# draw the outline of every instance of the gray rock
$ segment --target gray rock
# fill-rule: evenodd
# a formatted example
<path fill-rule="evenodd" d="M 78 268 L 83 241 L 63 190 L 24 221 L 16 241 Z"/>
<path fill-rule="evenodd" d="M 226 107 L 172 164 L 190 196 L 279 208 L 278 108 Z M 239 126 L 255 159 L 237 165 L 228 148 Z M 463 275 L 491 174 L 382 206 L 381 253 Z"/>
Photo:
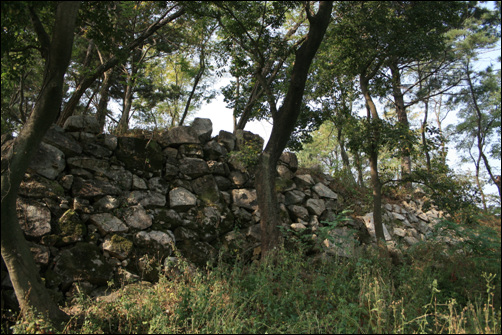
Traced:
<path fill-rule="evenodd" d="M 179 210 L 183 211 L 195 206 L 197 204 L 197 200 L 196 196 L 186 189 L 181 187 L 177 187 L 170 191 L 169 194 L 170 208 L 172 209 Z"/>
<path fill-rule="evenodd" d="M 311 175 L 307 174 L 308 175 L 296 175 L 294 178 L 295 183 L 299 186 L 298 187 L 302 189 L 306 187 L 310 187 L 314 185 L 315 184 L 314 180 Z"/>
<path fill-rule="evenodd" d="M 252 189 L 235 189 L 233 190 L 232 191 L 232 195 L 233 203 L 240 207 L 245 208 L 252 210 L 256 210 L 258 207 L 256 190 Z"/>
<path fill-rule="evenodd" d="M 214 178 L 219 190 L 224 191 L 231 189 L 233 187 L 233 183 L 227 178 L 222 176 L 217 176 L 219 175 L 215 176 L 214 177 Z"/>
<path fill-rule="evenodd" d="M 196 158 L 185 158 L 181 160 L 180 161 L 180 167 L 179 165 L 180 172 L 190 177 L 195 178 L 196 178 L 209 173 L 209 169 L 207 164 L 204 160 Z"/>
<path fill-rule="evenodd" d="M 29 247 L 34 259 L 37 264 L 46 265 L 49 263 L 50 257 L 50 249 L 49 247 L 30 242 L 28 242 Z M 2 285 L 3 287 L 3 282 Z"/>
<path fill-rule="evenodd" d="M 120 201 L 118 197 L 109 195 L 106 195 L 94 203 L 93 207 L 97 210 L 100 211 L 110 211 L 119 207 L 120 205 Z"/>
<path fill-rule="evenodd" d="M 396 212 L 391 212 L 392 215 L 394 219 L 396 219 L 402 221 L 406 220 L 406 219 L 403 215 Z"/>
<path fill-rule="evenodd" d="M 303 191 L 296 190 L 292 190 L 285 193 L 285 205 L 287 206 L 292 205 L 296 205 L 302 203 L 306 197 L 305 193 L 301 192 Z"/>
<path fill-rule="evenodd" d="M 371 212 L 372 213 L 368 213 L 364 216 L 360 217 L 359 218 L 363 220 L 368 231 L 373 239 L 374 240 L 376 240 L 376 236 L 374 224 L 373 213 Z M 385 224 L 383 223 L 382 223 L 384 234 L 385 240 L 388 241 L 392 240 L 392 238 L 387 229 Z"/>
<path fill-rule="evenodd" d="M 147 228 L 152 225 L 152 221 L 151 217 L 147 214 L 145 210 L 141 204 L 135 206 L 131 206 L 125 209 L 123 217 L 124 220 L 128 226 L 133 228 L 142 230 Z"/>
<path fill-rule="evenodd" d="M 47 178 L 51 179 L 55 179 L 64 169 L 66 165 L 64 153 L 60 150 L 53 146 L 42 142 L 40 145 L 39 150 L 35 153 L 30 165 L 30 168 L 37 172 L 39 174 Z"/>
<path fill-rule="evenodd" d="M 57 181 L 48 179 L 39 175 L 36 174 L 32 175 L 26 175 L 25 179 L 21 183 L 19 191 L 19 195 L 24 197 L 35 198 L 45 198 L 58 199 L 64 196 L 65 192 L 64 189 Z"/>
<path fill-rule="evenodd" d="M 135 190 L 147 190 L 148 188 L 146 184 L 145 180 L 138 176 L 134 174 L 132 176 L 132 189 Z"/>
<path fill-rule="evenodd" d="M 83 151 L 87 154 L 89 154 L 95 157 L 100 158 L 110 157 L 112 155 L 112 151 L 109 149 L 105 147 L 95 143 L 90 142 L 86 142 L 82 144 L 83 148 Z"/>
<path fill-rule="evenodd" d="M 235 148 L 236 142 L 236 136 L 233 134 L 229 132 L 222 130 L 221 130 L 217 138 L 218 143 L 219 143 L 225 147 L 228 152 L 232 152 Z"/>
<path fill-rule="evenodd" d="M 50 211 L 47 207 L 36 201 L 18 197 L 16 202 L 17 216 L 22 229 L 26 235 L 34 237 L 40 237 L 51 232 L 51 227 L 50 223 L 51 219 L 51 215 Z"/>
<path fill-rule="evenodd" d="M 84 180 L 78 177 L 74 179 L 72 187 L 72 193 L 74 197 L 92 198 L 101 197 L 108 195 L 118 195 L 122 192 L 119 188 L 113 185 L 109 182 L 105 180 L 92 179 L 90 180 Z"/>
<path fill-rule="evenodd" d="M 107 148 L 112 151 L 113 151 L 117 148 L 118 142 L 117 136 L 108 134 L 105 134 L 104 137 L 103 143 L 105 146 Z"/>
<path fill-rule="evenodd" d="M 179 175 L 179 170 L 178 166 L 175 165 L 170 163 L 166 163 L 165 168 L 165 178 L 169 180 L 174 178 Z"/>
<path fill-rule="evenodd" d="M 247 174 L 237 170 L 232 170 L 229 175 L 229 179 L 231 180 L 236 187 L 243 187 L 249 179 L 249 177 Z"/>
<path fill-rule="evenodd" d="M 304 224 L 300 223 L 294 223 L 290 225 L 291 228 L 296 231 L 301 231 L 307 228 Z"/>
<path fill-rule="evenodd" d="M 252 132 L 242 130 L 238 128 L 235 132 L 236 142 L 236 150 L 245 150 L 246 147 L 255 147 L 261 150 L 263 148 L 264 140 L 259 135 L 251 133 Z"/>
<path fill-rule="evenodd" d="M 204 156 L 203 147 L 199 144 L 181 144 L 178 150 L 180 155 L 183 157 L 197 158 L 202 159 Z"/>
<path fill-rule="evenodd" d="M 109 169 L 107 171 L 106 176 L 111 180 L 113 180 L 116 185 L 122 190 L 128 191 L 131 190 L 132 186 L 132 182 L 133 174 L 129 171 L 125 170 L 124 167 L 115 165 L 111 165 Z"/>
<path fill-rule="evenodd" d="M 308 199 L 306 203 L 306 207 L 310 214 L 321 216 L 323 212 L 324 212 L 326 208 L 324 200 L 320 199 L 314 199 L 310 198 L 312 199 Z"/>
<path fill-rule="evenodd" d="M 202 210 L 203 217 L 201 221 L 201 227 L 204 232 L 213 232 L 219 227 L 221 220 L 221 216 L 218 210 L 217 210 L 213 207 L 204 207 L 203 212 Z"/>
<path fill-rule="evenodd" d="M 205 144 L 203 150 L 204 154 L 204 158 L 207 160 L 216 160 L 223 156 L 225 156 L 228 152 L 226 148 L 215 140 L 211 140 Z"/>
<path fill-rule="evenodd" d="M 141 246 L 151 247 L 160 249 L 171 250 L 175 243 L 175 236 L 172 232 L 168 230 L 165 232 L 153 230 L 149 232 L 141 231 L 135 234 L 135 239 L 137 244 Z"/>
<path fill-rule="evenodd" d="M 294 221 L 295 217 L 296 219 L 300 219 L 307 222 L 309 221 L 309 215 L 308 210 L 304 207 L 296 205 L 287 206 L 288 209 L 291 214 L 294 218 L 292 218 Z"/>
<path fill-rule="evenodd" d="M 207 163 L 210 173 L 214 175 L 224 176 L 228 176 L 230 172 L 228 166 L 228 165 L 223 162 L 213 161 L 215 160 L 208 160 Z"/>
<path fill-rule="evenodd" d="M 206 175 L 191 181 L 191 185 L 194 192 L 204 203 L 209 204 L 213 204 L 219 202 L 219 190 L 217 184 L 213 175 Z"/>
<path fill-rule="evenodd" d="M 212 123 L 210 119 L 204 118 L 195 118 L 191 125 L 192 129 L 194 129 L 198 136 L 198 138 L 201 143 L 205 143 L 211 139 L 212 131 Z"/>
<path fill-rule="evenodd" d="M 401 228 L 395 227 L 393 229 L 394 235 L 396 235 L 402 237 L 406 236 L 406 230 Z"/>
<path fill-rule="evenodd" d="M 287 168 L 293 172 L 293 173 L 297 171 L 298 167 L 298 160 L 296 154 L 291 152 L 283 152 L 280 157 L 279 160 L 279 164 L 286 166 Z"/>
<path fill-rule="evenodd" d="M 90 215 L 89 222 L 96 226 L 102 235 L 105 235 L 109 233 L 121 232 L 125 232 L 129 229 L 122 221 L 110 213 L 101 213 L 97 214 Z"/>
<path fill-rule="evenodd" d="M 317 183 L 317 184 L 312 187 L 312 188 L 320 197 L 332 199 L 337 199 L 338 197 L 338 195 L 325 185 L 321 183 Z"/>
<path fill-rule="evenodd" d="M 282 178 L 288 179 L 292 179 L 294 176 L 294 174 L 287 166 L 283 165 L 278 165 L 276 168 L 276 170 L 279 176 Z"/>
<path fill-rule="evenodd" d="M 130 204 L 140 204 L 146 208 L 152 206 L 156 206 L 161 207 L 165 206 L 166 202 L 166 196 L 160 193 L 152 191 L 145 191 L 138 190 L 130 192 L 128 199 L 127 197 L 127 202 Z"/>
<path fill-rule="evenodd" d="M 43 137 L 43 142 L 51 145 L 57 148 L 63 152 L 66 158 L 76 156 L 82 154 L 82 146 L 72 137 L 66 134 L 63 129 L 55 125 L 53 125 L 47 132 L 44 138 Z"/>
<path fill-rule="evenodd" d="M 74 168 L 79 168 L 86 169 L 90 171 L 104 173 L 109 170 L 110 166 L 109 162 L 105 160 L 95 158 L 87 157 L 72 157 L 67 160 L 69 167 Z"/>
<path fill-rule="evenodd" d="M 93 116 L 79 115 L 71 116 L 64 123 L 63 129 L 68 132 L 84 132 L 94 134 L 98 134 L 101 130 L 98 123 L 97 119 Z"/>
<path fill-rule="evenodd" d="M 409 245 L 413 245 L 419 242 L 419 240 L 412 236 L 408 236 L 404 237 L 404 239 Z"/>
<path fill-rule="evenodd" d="M 133 172 L 136 171 L 151 172 L 157 175 L 160 175 L 164 164 L 164 158 L 161 146 L 154 140 L 145 138 L 125 137 L 119 137 L 117 148 L 115 151 L 115 155 L 118 160 L 124 163 L 125 167 Z"/>
<path fill-rule="evenodd" d="M 151 190 L 161 194 L 166 195 L 169 187 L 169 185 L 166 180 L 161 178 L 162 177 L 154 177 L 149 179 L 148 184 L 148 188 Z"/>
<path fill-rule="evenodd" d="M 199 135 L 196 130 L 191 127 L 187 126 L 181 126 L 175 127 L 170 129 L 162 135 L 161 143 L 166 146 L 174 147 L 178 147 L 182 144 L 200 144 Z"/>

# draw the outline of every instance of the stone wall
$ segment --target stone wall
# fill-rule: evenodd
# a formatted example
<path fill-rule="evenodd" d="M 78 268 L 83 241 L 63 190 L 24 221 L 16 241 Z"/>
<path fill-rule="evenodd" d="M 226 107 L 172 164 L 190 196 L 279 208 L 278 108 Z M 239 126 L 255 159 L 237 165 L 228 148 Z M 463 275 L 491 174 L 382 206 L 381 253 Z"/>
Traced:
<path fill-rule="evenodd" d="M 112 280 L 116 283 L 138 280 L 156 280 L 159 270 L 155 265 L 160 261 L 168 269 L 176 260 L 173 247 L 186 259 L 200 267 L 216 261 L 220 251 L 224 251 L 224 258 L 239 253 L 250 259 L 259 255 L 260 235 L 259 218 L 252 166 L 263 143 L 263 138 L 243 130 L 234 134 L 222 131 L 213 139 L 211 120 L 196 118 L 191 126 L 176 127 L 160 134 L 146 134 L 136 137 L 119 137 L 97 133 L 98 125 L 93 117 L 73 116 L 68 119 L 63 129 L 54 127 L 48 132 L 21 185 L 17 207 L 18 218 L 47 286 L 60 294 L 73 295 L 77 284 L 96 295 Z M 284 230 L 307 232 L 317 239 L 318 253 L 349 256 L 362 244 L 371 243 L 374 237 L 371 213 L 342 222 L 330 231 L 331 237 L 321 240 L 320 228 L 334 220 L 347 205 L 332 187 L 330 176 L 298 173 L 298 163 L 295 154 L 284 153 L 277 168 L 277 188 Z M 424 213 L 419 202 L 410 201 L 399 205 L 385 204 L 385 236 L 390 244 L 400 242 L 410 245 L 426 239 L 439 212 L 434 210 Z M 2 269 L 2 292 L 12 290 L 3 264 Z"/>

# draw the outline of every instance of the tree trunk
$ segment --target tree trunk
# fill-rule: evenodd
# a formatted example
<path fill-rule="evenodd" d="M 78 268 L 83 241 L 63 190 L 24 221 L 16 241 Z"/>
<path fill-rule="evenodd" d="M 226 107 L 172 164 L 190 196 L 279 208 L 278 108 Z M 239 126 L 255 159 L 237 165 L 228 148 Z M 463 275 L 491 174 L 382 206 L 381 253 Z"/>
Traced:
<path fill-rule="evenodd" d="M 396 59 L 394 59 L 389 66 L 392 74 L 392 84 L 394 100 L 398 121 L 401 125 L 402 131 L 409 132 L 409 123 L 405 107 L 403 94 L 401 90 L 401 79 L 400 70 Z M 408 134 L 407 133 L 402 142 L 401 140 L 401 178 L 406 179 L 411 173 L 411 155 L 410 153 L 412 144 L 409 140 Z M 408 189 L 412 188 L 411 182 L 407 182 L 404 186 Z"/>
<path fill-rule="evenodd" d="M 340 146 L 340 151 L 342 159 L 344 170 L 348 173 L 352 181 L 355 185 L 356 181 L 354 175 L 352 174 L 349 157 L 345 149 L 345 142 L 342 129 L 341 127 L 337 127 L 337 137 L 338 143 Z"/>
<path fill-rule="evenodd" d="M 181 126 L 183 125 L 185 119 L 188 114 L 191 103 L 191 99 L 192 100 L 200 80 L 202 77 L 204 73 L 206 67 L 205 62 L 205 54 L 204 47 L 202 47 L 200 55 L 199 64 L 199 69 L 194 81 L 194 83 L 186 104 L 185 107 L 183 114 L 180 120 L 178 125 Z"/>
<path fill-rule="evenodd" d="M 486 169 L 491 179 L 496 185 L 498 189 L 499 195 L 499 199 L 502 199 L 502 196 L 500 184 L 496 184 L 496 176 L 492 173 L 491 167 L 483 149 L 485 140 L 482 128 L 483 119 L 483 115 L 480 109 L 474 89 L 474 86 L 471 77 L 469 64 L 466 65 L 467 69 L 467 79 L 470 91 L 474 109 L 476 113 L 476 117 L 477 127 L 476 131 L 477 133 L 477 144 L 479 155 L 482 159 L 484 163 Z"/>
<path fill-rule="evenodd" d="M 109 100 L 109 89 L 111 85 L 111 79 L 113 72 L 113 67 L 104 73 L 104 80 L 100 92 L 100 99 L 97 107 L 96 116 L 101 132 L 103 132 L 106 120 L 108 100 Z"/>
<path fill-rule="evenodd" d="M 429 149 L 429 145 L 427 144 L 427 140 L 426 136 L 427 128 L 428 110 L 429 98 L 424 101 L 425 106 L 424 111 L 424 118 L 422 122 L 421 129 L 422 144 L 423 152 L 425 156 L 426 160 L 426 168 L 429 173 L 430 173 L 432 169 L 431 165 L 431 161 Z"/>
<path fill-rule="evenodd" d="M 122 134 L 127 133 L 130 114 L 130 112 L 132 105 L 132 100 L 134 89 L 135 82 L 134 78 L 136 73 L 135 68 L 134 60 L 133 58 L 131 68 L 131 74 L 127 74 L 127 83 L 125 89 L 123 100 L 123 104 L 122 113 L 117 129 L 117 134 Z"/>
<path fill-rule="evenodd" d="M 19 186 L 30 163 L 33 155 L 38 149 L 44 135 L 56 118 L 61 105 L 63 93 L 63 79 L 70 60 L 73 43 L 74 31 L 79 2 L 60 2 L 57 7 L 52 39 L 50 43 L 44 73 L 43 84 L 32 114 L 15 140 L 9 144 L 11 148 L 3 147 L 2 152 L 6 153 L 2 160 L 1 193 L 1 249 L 2 257 L 7 267 L 22 313 L 29 313 L 34 309 L 49 321 L 53 321 L 55 327 L 61 327 L 60 323 L 67 320 L 67 315 L 61 311 L 49 294 L 41 280 L 39 273 L 18 221 L 16 210 L 16 200 Z"/>
<path fill-rule="evenodd" d="M 373 191 L 373 218 L 376 237 L 378 245 L 383 248 L 386 249 L 381 210 L 381 183 L 379 178 L 378 165 L 378 147 L 380 139 L 379 118 L 377 110 L 369 91 L 368 87 L 369 81 L 372 75 L 368 75 L 364 72 L 360 76 L 360 86 L 364 97 L 367 110 L 367 116 L 370 124 L 371 134 L 367 134 L 370 136 L 372 143 L 370 147 L 369 157 L 370 161 L 370 169 Z"/>
<path fill-rule="evenodd" d="M 364 181 L 362 168 L 362 164 L 360 154 L 358 151 L 354 153 L 354 164 L 356 168 L 358 175 L 358 183 L 360 187 L 364 187 Z"/>
<path fill-rule="evenodd" d="M 273 126 L 270 138 L 264 151 L 260 157 L 255 181 L 259 208 L 261 216 L 260 220 L 262 243 L 262 259 L 272 252 L 279 243 L 279 231 L 278 226 L 281 222 L 277 203 L 275 185 L 276 167 L 279 157 L 286 146 L 300 113 L 306 81 L 311 63 L 321 43 L 330 20 L 333 3 L 329 1 L 321 1 L 316 15 L 307 14 L 310 24 L 309 32 L 305 41 L 296 52 L 296 56 L 287 93 L 282 106 L 273 117 Z"/>

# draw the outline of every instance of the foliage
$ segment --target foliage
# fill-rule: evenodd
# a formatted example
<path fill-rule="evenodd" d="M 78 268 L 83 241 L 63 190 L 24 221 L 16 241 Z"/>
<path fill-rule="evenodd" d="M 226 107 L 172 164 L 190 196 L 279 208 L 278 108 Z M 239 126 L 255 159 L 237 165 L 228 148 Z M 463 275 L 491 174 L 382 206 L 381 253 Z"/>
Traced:
<path fill-rule="evenodd" d="M 410 177 L 411 181 L 424 185 L 423 189 L 428 198 L 426 204 L 426 208 L 431 204 L 437 205 L 439 209 L 451 215 L 455 215 L 460 218 L 462 223 L 472 222 L 475 218 L 474 216 L 479 210 L 475 205 L 480 203 L 479 192 L 475 186 L 466 178 L 454 173 L 454 171 L 441 164 L 437 164 L 431 173 L 425 169 L 416 169 Z"/>
<path fill-rule="evenodd" d="M 262 151 L 262 144 L 257 141 L 246 141 L 237 151 L 233 151 L 229 153 L 229 161 L 235 162 L 238 165 L 242 165 L 246 170 L 250 171 L 254 171 L 258 162 L 259 156 Z"/>

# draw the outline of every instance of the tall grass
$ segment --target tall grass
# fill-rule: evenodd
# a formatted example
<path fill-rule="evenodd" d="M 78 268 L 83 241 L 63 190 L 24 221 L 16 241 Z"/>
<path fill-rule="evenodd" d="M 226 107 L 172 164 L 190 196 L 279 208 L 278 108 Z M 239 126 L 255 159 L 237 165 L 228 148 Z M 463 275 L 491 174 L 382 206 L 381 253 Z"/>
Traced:
<path fill-rule="evenodd" d="M 419 244 L 405 251 L 401 262 L 398 266 L 377 257 L 378 253 L 369 247 L 356 258 L 315 260 L 305 256 L 302 250 L 281 250 L 273 257 L 259 263 L 245 264 L 237 259 L 234 264 L 220 262 L 216 267 L 193 271 L 187 264 L 182 264 L 180 273 L 170 279 L 163 277 L 155 285 L 131 285 L 117 293 L 117 297 L 112 302 L 96 301 L 81 295 L 73 309 L 78 311 L 63 333 L 305 333 L 501 333 L 500 281 L 500 238 L 497 250 L 484 250 L 485 254 L 456 250 L 445 254 L 443 244 L 431 242 Z M 51 332 L 50 326 L 36 320 L 21 320 L 11 329 L 2 330 L 20 332 Z M 497 259 L 490 258 L 494 252 L 499 254 Z M 485 262 L 484 257 L 489 257 L 490 262 Z"/>

